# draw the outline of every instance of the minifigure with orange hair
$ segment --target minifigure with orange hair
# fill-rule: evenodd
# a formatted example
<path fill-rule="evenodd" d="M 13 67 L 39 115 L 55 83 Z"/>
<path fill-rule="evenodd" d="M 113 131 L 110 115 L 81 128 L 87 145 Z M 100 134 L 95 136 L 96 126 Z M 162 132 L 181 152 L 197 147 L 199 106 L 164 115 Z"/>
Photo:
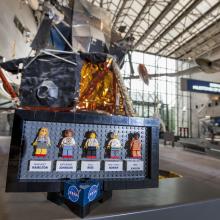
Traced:
<path fill-rule="evenodd" d="M 39 157 L 45 157 L 47 154 L 47 148 L 51 145 L 50 141 L 48 128 L 43 127 L 43 128 L 40 129 L 36 138 L 32 145 L 35 147 L 34 154 L 34 156 Z"/>
<path fill-rule="evenodd" d="M 134 158 L 141 158 L 141 144 L 142 146 L 140 139 L 139 140 L 140 136 L 140 135 L 137 131 L 136 133 L 134 133 L 132 140 L 130 144 L 130 149 L 131 157 Z"/>

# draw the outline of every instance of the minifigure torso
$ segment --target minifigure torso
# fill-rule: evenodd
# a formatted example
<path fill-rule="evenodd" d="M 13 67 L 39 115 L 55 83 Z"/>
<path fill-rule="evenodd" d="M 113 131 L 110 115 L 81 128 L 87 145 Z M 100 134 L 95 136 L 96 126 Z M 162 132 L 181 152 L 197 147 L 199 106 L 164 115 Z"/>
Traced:
<path fill-rule="evenodd" d="M 45 147 L 46 145 L 46 147 L 50 145 L 50 141 L 49 137 L 45 136 L 39 136 L 39 138 L 38 136 L 36 140 L 37 144 L 37 147 Z"/>
<path fill-rule="evenodd" d="M 86 147 L 98 147 L 99 145 L 99 144 L 96 138 L 88 138 L 85 144 Z"/>
<path fill-rule="evenodd" d="M 75 146 L 76 142 L 75 144 L 75 141 L 73 137 L 64 137 L 61 142 L 61 145 L 64 146 L 68 145 L 69 146 Z"/>
<path fill-rule="evenodd" d="M 131 148 L 134 150 L 140 150 L 141 146 L 141 141 L 138 139 L 133 138 L 131 144 Z"/>
<path fill-rule="evenodd" d="M 119 140 L 115 138 L 110 140 L 108 145 L 112 148 L 121 148 L 121 144 L 120 140 Z"/>

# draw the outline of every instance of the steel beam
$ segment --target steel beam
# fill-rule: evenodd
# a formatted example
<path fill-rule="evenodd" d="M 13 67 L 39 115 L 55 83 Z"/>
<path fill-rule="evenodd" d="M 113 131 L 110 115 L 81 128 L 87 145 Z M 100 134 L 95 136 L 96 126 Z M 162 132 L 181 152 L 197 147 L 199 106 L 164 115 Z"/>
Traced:
<path fill-rule="evenodd" d="M 184 30 L 174 38 L 171 40 L 173 41 L 171 41 L 162 48 L 161 49 L 157 51 L 157 55 L 158 54 L 162 51 L 163 51 L 168 47 L 174 43 L 177 39 L 187 32 L 194 26 L 198 23 L 202 21 L 204 18 L 206 16 L 218 7 L 220 6 L 220 2 L 218 2 L 213 6 L 206 12 L 200 17 L 197 19 L 190 25 Z"/>
<path fill-rule="evenodd" d="M 100 0 L 100 7 L 103 8 L 103 0 Z"/>
<path fill-rule="evenodd" d="M 143 35 L 139 39 L 134 46 L 134 48 L 137 48 L 149 35 L 161 21 L 170 11 L 176 4 L 180 0 L 171 0 L 169 3 L 160 14 L 150 26 Z"/>
<path fill-rule="evenodd" d="M 146 1 L 140 12 L 139 12 L 134 21 L 127 32 L 125 36 L 125 37 L 129 36 L 129 35 L 132 31 L 135 26 L 140 19 L 140 18 L 144 12 L 147 7 L 149 6 L 152 1 L 153 0 L 146 0 Z"/>
<path fill-rule="evenodd" d="M 196 47 L 199 47 L 195 50 L 191 49 L 193 50 L 188 51 L 182 55 L 177 58 L 180 59 L 181 59 L 185 57 L 199 57 L 206 53 L 209 51 L 211 51 L 220 45 L 220 34 L 219 32 L 217 33 L 213 36 L 210 38 L 206 39 L 202 42 L 197 45 Z M 214 41 L 215 43 L 212 47 L 212 43 L 210 43 L 210 41 Z M 205 49 L 203 48 L 208 47 L 209 49 L 208 51 Z"/>
<path fill-rule="evenodd" d="M 198 1 L 194 1 L 184 12 L 171 23 L 171 25 L 167 26 L 169 27 L 165 29 L 151 44 L 146 48 L 144 52 L 146 52 L 154 45 L 162 39 L 170 30 L 174 27 L 185 17 L 194 9 L 204 0 L 196 0 Z M 184 10 L 184 9 L 185 8 L 181 9 Z"/>
<path fill-rule="evenodd" d="M 207 38 L 210 38 L 209 31 L 209 29 L 215 28 L 215 26 L 218 26 L 220 21 L 220 19 L 218 19 L 218 20 L 211 24 L 206 28 L 198 33 L 192 38 L 190 39 L 182 45 L 173 51 L 170 52 L 167 56 L 169 57 L 175 53 L 182 48 L 183 48 L 188 44 L 193 43 L 191 42 L 197 41 L 195 40 L 199 37 L 201 37 L 201 35 L 205 35 L 205 33 L 207 33 L 206 36 L 207 36 L 205 40 L 203 41 L 205 42 Z M 182 55 L 177 58 L 177 59 L 183 56 L 185 54 L 182 54 Z"/>
<path fill-rule="evenodd" d="M 118 21 L 118 19 L 119 19 L 122 12 L 127 2 L 127 0 L 122 0 L 123 2 L 122 1 L 122 5 L 119 10 L 119 11 L 116 16 L 114 22 L 112 26 L 114 27 Z"/>

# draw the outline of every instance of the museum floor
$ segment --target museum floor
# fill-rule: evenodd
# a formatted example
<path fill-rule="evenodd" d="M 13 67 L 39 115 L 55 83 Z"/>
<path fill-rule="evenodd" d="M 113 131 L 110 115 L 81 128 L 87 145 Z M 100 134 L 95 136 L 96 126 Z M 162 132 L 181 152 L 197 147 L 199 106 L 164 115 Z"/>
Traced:
<path fill-rule="evenodd" d="M 158 189 L 131 190 L 127 191 L 113 192 L 113 198 L 100 205 L 94 205 L 94 208 L 88 217 L 93 218 L 102 217 L 104 214 L 109 215 L 119 212 L 123 210 L 132 211 L 145 209 L 144 204 L 148 207 L 152 204 L 158 204 L 163 205 L 172 204 L 178 196 L 178 201 L 184 202 L 186 199 L 185 195 L 177 195 L 177 180 L 178 182 L 178 187 L 187 187 L 187 184 L 192 180 L 199 184 L 193 186 L 191 190 L 194 194 L 198 193 L 198 197 L 202 200 L 209 198 L 220 198 L 220 160 L 206 156 L 185 151 L 179 147 L 173 147 L 160 145 L 160 169 L 172 171 L 177 173 L 183 176 L 183 178 L 166 179 L 160 181 L 160 190 L 163 195 L 164 199 L 157 199 L 157 193 Z M 7 141 L 0 139 L 0 215 L 0 219 L 20 220 L 29 219 L 33 220 L 38 219 L 42 220 L 47 219 L 76 219 L 77 217 L 65 206 L 58 206 L 46 200 L 46 193 L 4 193 L 7 164 L 7 147 L 2 147 L 7 145 Z M 200 196 L 199 193 L 203 190 L 204 184 L 207 184 L 207 193 Z M 153 194 L 153 200 L 149 201 L 148 195 Z M 169 194 L 173 194 L 173 197 L 165 197 Z M 118 202 L 118 206 L 114 203 L 117 198 Z M 162 191 L 164 186 L 166 190 Z M 138 198 L 137 200 L 133 198 Z"/>

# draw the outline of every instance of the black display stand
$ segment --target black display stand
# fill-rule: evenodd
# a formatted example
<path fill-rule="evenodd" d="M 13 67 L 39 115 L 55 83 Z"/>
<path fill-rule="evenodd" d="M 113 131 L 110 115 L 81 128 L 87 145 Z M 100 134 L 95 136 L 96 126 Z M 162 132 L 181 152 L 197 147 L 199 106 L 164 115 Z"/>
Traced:
<path fill-rule="evenodd" d="M 47 200 L 48 200 L 58 205 L 60 205 L 65 204 L 73 213 L 82 218 L 83 218 L 89 214 L 90 212 L 90 208 L 91 208 L 93 204 L 98 202 L 102 203 L 111 198 L 112 196 L 112 191 L 103 191 L 103 192 L 102 196 L 85 206 L 81 206 L 77 204 L 73 203 L 70 201 L 64 198 L 63 194 L 62 193 L 52 192 L 48 192 L 47 195 Z"/>

